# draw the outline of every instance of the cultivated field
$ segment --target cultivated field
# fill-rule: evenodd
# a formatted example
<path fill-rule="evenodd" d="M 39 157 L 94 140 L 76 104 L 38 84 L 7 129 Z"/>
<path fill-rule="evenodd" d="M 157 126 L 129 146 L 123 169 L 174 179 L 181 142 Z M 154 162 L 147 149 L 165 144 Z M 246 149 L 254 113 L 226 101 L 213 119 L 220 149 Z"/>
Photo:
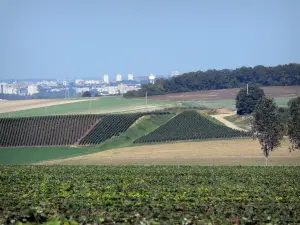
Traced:
<path fill-rule="evenodd" d="M 167 100 L 181 102 L 183 106 L 200 106 L 210 108 L 224 108 L 235 109 L 235 99 L 237 94 L 240 89 L 238 88 L 233 89 L 211 90 L 206 91 L 188 92 L 170 94 L 157 96 L 150 96 L 149 99 L 163 100 Z M 293 98 L 300 96 L 300 86 L 280 86 L 276 87 L 272 86 L 270 87 L 262 87 L 266 95 L 274 98 L 277 105 L 283 107 L 287 106 L 288 101 Z"/>
<path fill-rule="evenodd" d="M 114 165 L 155 164 L 186 164 L 209 165 L 265 165 L 265 160 L 261 151 L 258 141 L 245 139 L 243 140 L 225 140 L 213 141 L 191 142 L 179 143 L 163 144 L 140 146 L 116 149 L 67 159 L 50 161 L 42 163 L 48 165 L 55 164 L 78 165 Z M 286 139 L 283 143 L 281 147 L 270 154 L 269 161 L 269 165 L 300 165 L 300 151 L 289 153 L 289 143 Z"/>
<path fill-rule="evenodd" d="M 0 113 L 3 113 L 12 112 L 30 109 L 44 107 L 48 106 L 47 107 L 51 106 L 58 105 L 73 103 L 85 101 L 90 100 L 88 99 L 36 99 L 32 100 L 14 100 L 8 101 L 4 100 L 0 101 Z M 92 100 L 96 100 L 96 98 L 92 98 Z"/>
<path fill-rule="evenodd" d="M 64 224 L 126 224 L 159 225 L 179 224 L 186 225 L 197 224 L 201 225 L 208 224 L 220 225 L 255 224 L 300 224 L 299 189 L 300 167 L 212 167 L 190 166 L 36 166 L 0 166 L 0 210 L 0 224 L 47 224 L 44 222 L 55 225 Z"/>
<path fill-rule="evenodd" d="M 21 117 L 36 116 L 53 115 L 76 114 L 98 114 L 113 113 L 138 112 L 151 111 L 165 108 L 172 107 L 176 105 L 176 103 L 171 101 L 165 100 L 148 100 L 148 107 L 146 107 L 146 103 L 144 99 L 125 99 L 121 97 L 101 97 L 96 99 L 90 98 L 92 99 L 77 100 L 77 102 L 66 104 L 61 103 L 60 105 L 41 105 L 31 109 L 24 110 L 20 108 L 19 111 L 15 110 L 14 112 L 6 113 L 0 113 L 0 118 L 7 117 Z M 52 100 L 55 101 L 63 101 L 61 100 Z M 9 108 L 11 111 L 12 109 L 10 106 Z M 11 103 L 5 103 L 8 104 L 13 104 Z M 5 105 L 2 106 L 5 107 Z"/>
<path fill-rule="evenodd" d="M 166 95 L 152 96 L 147 97 L 150 99 L 157 99 L 175 101 L 199 101 L 204 100 L 208 101 L 213 100 L 230 100 L 235 99 L 238 92 L 239 92 L 240 88 L 236 88 L 232 89 L 212 90 L 205 91 L 189 92 L 188 92 L 169 94 Z M 268 87 L 261 87 L 264 91 L 266 95 L 271 97 L 278 98 L 286 98 L 288 99 L 300 96 L 300 86 L 272 86 Z"/>

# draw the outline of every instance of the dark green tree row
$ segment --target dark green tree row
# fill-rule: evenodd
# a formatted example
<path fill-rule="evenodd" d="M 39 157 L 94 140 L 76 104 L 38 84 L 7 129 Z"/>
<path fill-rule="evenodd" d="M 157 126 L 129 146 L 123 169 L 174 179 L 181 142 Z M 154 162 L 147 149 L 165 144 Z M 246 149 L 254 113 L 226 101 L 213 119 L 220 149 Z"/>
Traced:
<path fill-rule="evenodd" d="M 172 77 L 168 79 L 160 79 L 156 80 L 155 84 L 142 85 L 141 89 L 137 91 L 131 91 L 123 95 L 128 98 L 135 97 L 144 97 L 147 90 L 148 95 L 159 95 L 169 93 L 188 92 L 192 91 L 220 89 L 237 88 L 244 87 L 247 83 L 262 86 L 283 86 L 300 85 L 300 64 L 287 64 L 285 65 L 281 65 L 274 67 L 265 67 L 260 65 L 253 67 L 243 67 L 232 70 L 228 69 L 218 70 L 210 70 L 185 73 L 182 75 L 176 77 Z"/>

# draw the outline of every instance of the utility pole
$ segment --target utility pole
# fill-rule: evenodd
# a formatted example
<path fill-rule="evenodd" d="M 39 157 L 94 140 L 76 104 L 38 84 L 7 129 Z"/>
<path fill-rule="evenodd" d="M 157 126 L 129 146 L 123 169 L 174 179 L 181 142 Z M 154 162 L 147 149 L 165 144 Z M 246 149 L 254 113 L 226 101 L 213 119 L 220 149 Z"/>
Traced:
<path fill-rule="evenodd" d="M 249 93 L 249 86 L 247 82 L 247 96 Z"/>
<path fill-rule="evenodd" d="M 146 109 L 148 112 L 147 101 L 147 90 L 145 95 L 146 101 Z"/>
<path fill-rule="evenodd" d="M 91 99 L 90 98 L 90 103 L 89 108 L 90 106 L 90 113 L 91 111 L 91 107 L 92 107 L 91 103 Z"/>
<path fill-rule="evenodd" d="M 47 115 L 47 106 L 45 106 L 45 115 Z"/>

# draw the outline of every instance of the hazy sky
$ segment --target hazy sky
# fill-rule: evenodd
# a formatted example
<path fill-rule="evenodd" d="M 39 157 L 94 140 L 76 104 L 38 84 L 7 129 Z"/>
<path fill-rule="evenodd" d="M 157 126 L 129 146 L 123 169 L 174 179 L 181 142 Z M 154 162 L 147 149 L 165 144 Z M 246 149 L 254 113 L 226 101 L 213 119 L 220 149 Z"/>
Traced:
<path fill-rule="evenodd" d="M 214 68 L 218 69 L 244 66 L 265 65 L 273 65 L 300 62 L 300 0 L 122 0 L 0 0 L 0 78 L 79 78 L 97 77 L 101 79 L 104 73 L 115 76 L 116 73 L 126 74 L 132 72 L 138 76 L 150 74 L 167 74 L 175 70 L 184 72 Z"/>

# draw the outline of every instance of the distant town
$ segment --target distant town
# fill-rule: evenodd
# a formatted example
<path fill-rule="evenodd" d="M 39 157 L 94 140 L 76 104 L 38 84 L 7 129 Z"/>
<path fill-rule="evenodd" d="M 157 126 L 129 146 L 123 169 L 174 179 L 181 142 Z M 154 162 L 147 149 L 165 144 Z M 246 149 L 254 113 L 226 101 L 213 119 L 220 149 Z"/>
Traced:
<path fill-rule="evenodd" d="M 125 76 L 121 74 L 113 75 L 104 74 L 102 79 L 46 79 L 36 80 L 32 79 L 24 80 L 4 80 L 0 81 L 0 99 L 21 99 L 44 98 L 72 98 L 81 97 L 84 92 L 89 91 L 93 97 L 107 95 L 121 95 L 133 90 L 139 90 L 142 84 L 153 83 L 158 77 L 162 77 L 166 78 L 172 76 L 179 75 L 179 72 L 174 71 L 169 75 L 157 75 L 152 74 L 145 76 L 135 77 L 133 73 L 130 73 Z"/>

